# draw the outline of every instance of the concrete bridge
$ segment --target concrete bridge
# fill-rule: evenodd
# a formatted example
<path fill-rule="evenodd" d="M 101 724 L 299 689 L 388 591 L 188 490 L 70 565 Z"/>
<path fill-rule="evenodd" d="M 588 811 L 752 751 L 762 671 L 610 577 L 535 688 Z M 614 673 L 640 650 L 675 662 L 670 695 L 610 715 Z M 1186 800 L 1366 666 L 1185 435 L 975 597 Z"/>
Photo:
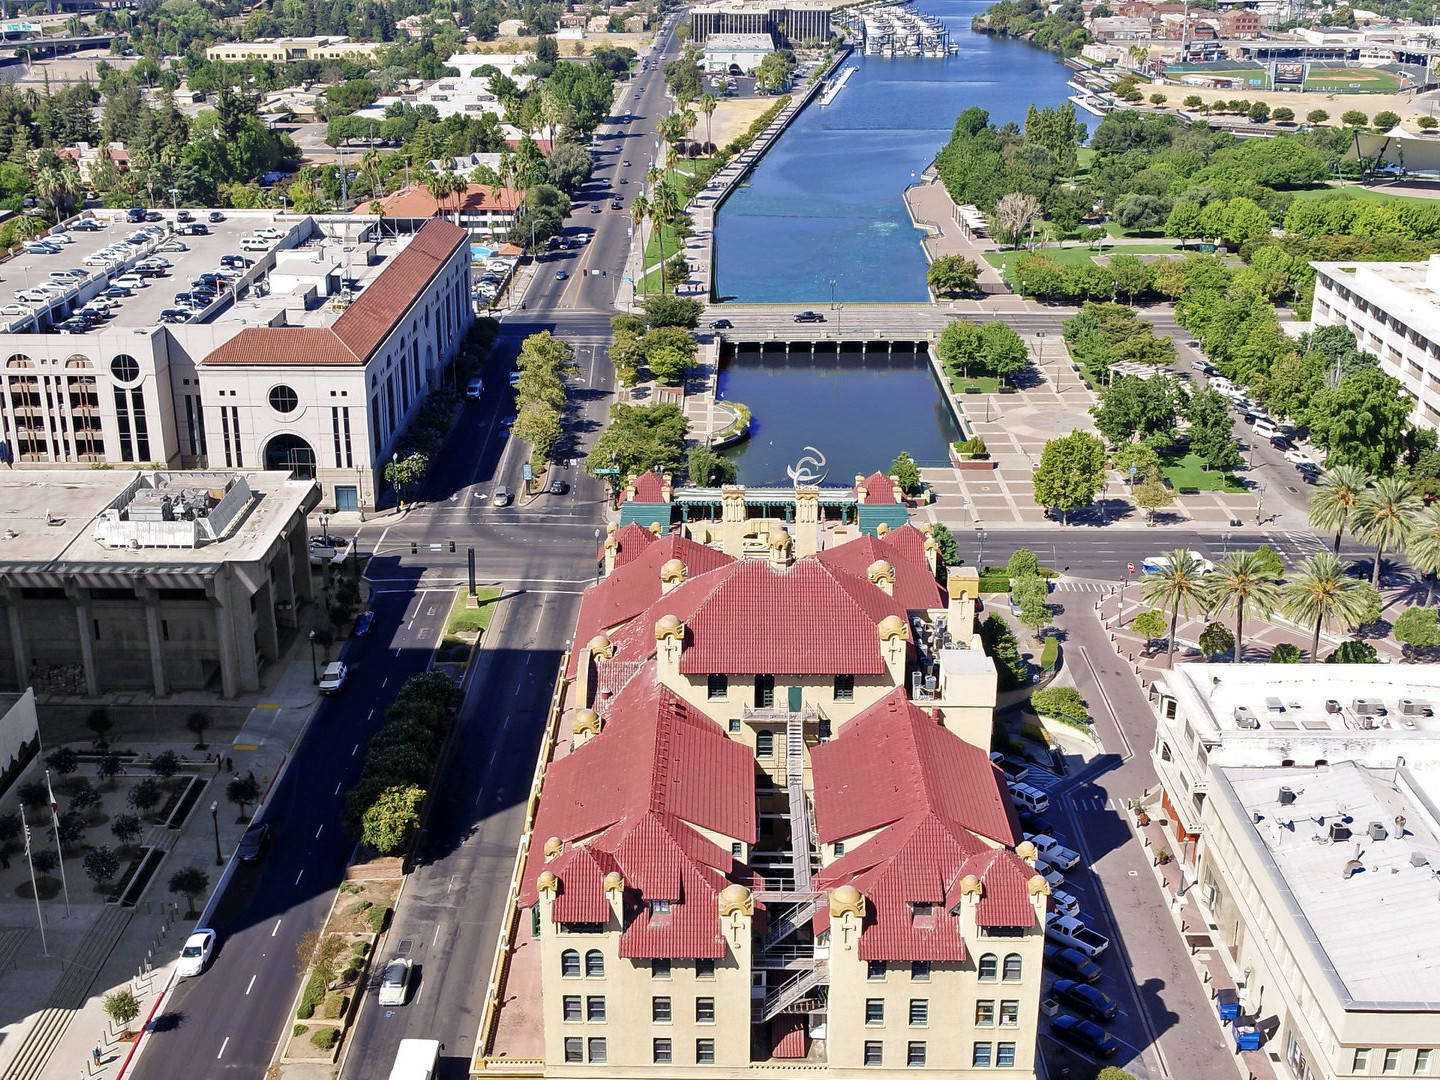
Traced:
<path fill-rule="evenodd" d="M 1032 303 L 1010 296 L 988 300 L 945 303 L 816 305 L 812 310 L 825 321 L 797 323 L 795 315 L 806 308 L 799 304 L 734 304 L 710 305 L 701 321 L 702 330 L 715 320 L 726 320 L 732 325 L 715 330 L 716 337 L 723 345 L 777 345 L 833 351 L 842 346 L 855 347 L 936 341 L 950 323 L 961 318 L 979 323 L 999 319 L 1022 333 L 1060 333 L 1062 323 L 1076 312 L 1075 307 Z"/>

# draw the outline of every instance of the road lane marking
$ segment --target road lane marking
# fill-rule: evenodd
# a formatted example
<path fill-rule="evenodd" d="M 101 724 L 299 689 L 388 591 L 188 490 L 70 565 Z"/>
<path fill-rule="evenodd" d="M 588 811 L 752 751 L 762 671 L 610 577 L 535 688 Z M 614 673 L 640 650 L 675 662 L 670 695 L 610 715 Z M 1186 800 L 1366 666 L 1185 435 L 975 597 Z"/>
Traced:
<path fill-rule="evenodd" d="M 277 918 L 277 922 L 272 930 L 272 939 L 278 934 L 278 930 L 281 924 L 282 919 Z"/>
<path fill-rule="evenodd" d="M 441 928 L 439 925 L 437 925 L 434 936 L 432 939 L 432 949 L 438 942 L 438 938 Z"/>
<path fill-rule="evenodd" d="M 388 675 L 382 682 L 382 689 L 388 685 Z"/>
<path fill-rule="evenodd" d="M 337 784 L 334 790 L 333 794 L 338 795 L 341 788 L 341 783 L 337 781 Z"/>
<path fill-rule="evenodd" d="M 358 742 L 352 749 L 352 755 L 350 756 L 355 756 L 358 750 Z"/>
<path fill-rule="evenodd" d="M 296 878 L 295 883 L 298 886 L 302 877 L 303 877 L 304 869 L 302 868 Z"/>
<path fill-rule="evenodd" d="M 323 823 L 317 828 L 317 830 L 314 837 L 318 839 L 324 827 Z"/>
<path fill-rule="evenodd" d="M 368 714 L 366 718 L 367 722 L 373 718 L 375 710 L 372 708 Z"/>
<path fill-rule="evenodd" d="M 253 973 L 251 978 L 244 993 L 247 997 L 252 990 L 257 977 Z"/>
<path fill-rule="evenodd" d="M 230 1037 L 226 1036 L 216 1056 L 217 1061 L 218 1060 L 223 1057 L 225 1050 L 228 1046 L 228 1042 L 230 1041 Z"/>

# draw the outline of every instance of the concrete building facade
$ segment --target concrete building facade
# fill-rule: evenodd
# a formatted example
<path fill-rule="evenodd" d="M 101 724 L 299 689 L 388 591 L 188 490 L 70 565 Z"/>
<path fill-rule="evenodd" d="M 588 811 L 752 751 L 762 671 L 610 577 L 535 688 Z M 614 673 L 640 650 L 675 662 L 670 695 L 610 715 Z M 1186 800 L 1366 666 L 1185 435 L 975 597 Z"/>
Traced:
<path fill-rule="evenodd" d="M 777 523 L 762 557 L 740 558 L 681 534 L 631 523 L 612 531 L 599 553 L 607 574 L 582 600 L 556 744 L 547 764 L 532 827 L 522 842 L 515 929 L 482 1031 L 471 1075 L 774 1076 L 797 1067 L 830 1075 L 924 1069 L 950 1076 L 1033 1076 L 1047 893 L 988 748 L 996 676 L 975 635 L 973 603 L 938 586 L 933 540 L 909 524 L 868 536 L 822 537 L 815 553 L 796 559 L 797 538 Z M 948 654 L 972 652 L 974 663 L 945 664 Z M 661 480 L 642 478 L 629 486 L 644 492 Z"/>
<path fill-rule="evenodd" d="M 352 59 L 361 60 L 371 58 L 379 46 L 371 42 L 353 42 L 343 36 L 312 36 L 308 37 L 287 37 L 249 42 L 233 42 L 216 44 L 207 48 L 206 55 L 210 61 L 241 62 L 256 60 L 280 63 L 308 60 Z"/>
<path fill-rule="evenodd" d="M 1415 424 L 1433 429 L 1440 426 L 1440 256 L 1432 256 L 1427 263 L 1311 263 L 1317 273 L 1312 318 L 1316 326 L 1344 325 L 1354 331 L 1359 347 L 1378 356 L 1382 370 L 1399 379 L 1412 404 L 1411 419 Z"/>
<path fill-rule="evenodd" d="M 737 1 L 693 7 L 688 16 L 691 27 L 691 40 L 703 47 L 711 36 L 719 34 L 770 35 L 787 47 L 795 47 L 808 40 L 827 41 L 831 34 L 831 20 L 829 7 L 794 5 L 780 7 Z"/>
<path fill-rule="evenodd" d="M 296 608 L 313 597 L 304 518 L 320 501 L 315 484 L 279 473 L 127 471 L 15 472 L 0 477 L 0 608 L 0 690 L 22 690 L 31 685 L 46 693 L 93 697 L 114 691 L 136 690 L 163 696 L 177 690 L 209 689 L 229 697 L 260 689 L 264 667 L 278 659 L 297 626 Z"/>
<path fill-rule="evenodd" d="M 774 51 L 774 43 L 769 34 L 711 34 L 704 43 L 702 65 L 706 73 L 754 74 L 764 57 Z"/>

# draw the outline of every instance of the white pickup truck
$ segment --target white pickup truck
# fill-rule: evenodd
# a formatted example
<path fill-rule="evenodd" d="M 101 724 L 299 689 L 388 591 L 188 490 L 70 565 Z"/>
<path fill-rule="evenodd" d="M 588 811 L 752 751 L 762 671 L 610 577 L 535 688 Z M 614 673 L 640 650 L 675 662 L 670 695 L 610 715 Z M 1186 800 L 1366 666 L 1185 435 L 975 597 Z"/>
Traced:
<path fill-rule="evenodd" d="M 1109 939 L 1092 929 L 1075 916 L 1051 916 L 1046 925 L 1046 936 L 1053 941 L 1079 950 L 1091 959 L 1096 958 L 1108 949 Z"/>
<path fill-rule="evenodd" d="M 1034 844 L 1039 855 L 1043 856 L 1047 862 L 1065 871 L 1075 868 L 1080 863 L 1080 857 L 1077 852 L 1062 845 L 1058 840 L 1046 834 L 1035 834 L 1025 833 L 1024 838 Z"/>

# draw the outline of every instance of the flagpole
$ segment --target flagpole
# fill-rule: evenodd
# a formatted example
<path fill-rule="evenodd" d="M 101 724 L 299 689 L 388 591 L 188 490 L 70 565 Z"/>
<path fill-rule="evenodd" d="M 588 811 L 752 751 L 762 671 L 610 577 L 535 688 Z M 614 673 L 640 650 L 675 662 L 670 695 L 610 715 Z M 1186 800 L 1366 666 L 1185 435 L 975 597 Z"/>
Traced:
<path fill-rule="evenodd" d="M 48 958 L 48 946 L 46 941 L 43 917 L 41 910 L 32 856 L 29 827 L 25 820 L 24 807 L 22 803 L 20 810 L 24 840 L 24 848 L 32 883 L 32 890 L 35 900 L 39 930 L 42 941 L 42 953 Z"/>
<path fill-rule="evenodd" d="M 50 772 L 47 768 L 45 774 L 55 835 L 59 868 L 66 905 L 66 915 L 68 919 L 71 915 L 70 899 L 68 893 L 68 884 L 63 863 L 63 849 L 61 843 L 60 830 L 58 818 L 58 804 L 54 796 L 50 778 Z"/>

